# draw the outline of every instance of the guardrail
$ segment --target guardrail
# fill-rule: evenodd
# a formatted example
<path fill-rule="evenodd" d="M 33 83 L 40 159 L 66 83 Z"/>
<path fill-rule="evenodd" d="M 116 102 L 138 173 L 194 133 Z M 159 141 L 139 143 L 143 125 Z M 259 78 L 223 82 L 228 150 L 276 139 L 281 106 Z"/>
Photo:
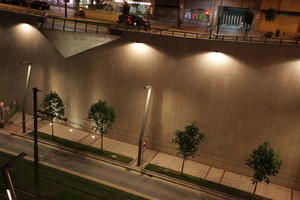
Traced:
<path fill-rule="evenodd" d="M 130 31 L 151 34 L 155 34 L 167 36 L 194 39 L 204 39 L 213 40 L 232 41 L 238 42 L 259 43 L 284 44 L 292 44 L 296 45 L 300 44 L 300 38 L 298 39 L 295 37 L 276 37 L 270 38 L 262 36 L 251 36 L 235 35 L 213 34 L 198 32 L 184 31 L 171 29 L 153 28 L 145 29 L 132 26 L 128 26 L 120 24 L 114 24 L 102 22 L 93 21 L 76 19 L 69 19 L 53 16 L 48 16 L 46 23 L 42 24 L 42 28 L 49 28 L 55 30 L 86 32 L 101 33 L 110 34 L 110 30 L 113 29 Z"/>
<path fill-rule="evenodd" d="M 97 21 L 74 18 L 69 19 L 55 16 L 48 15 L 46 18 L 46 12 L 28 8 L 21 7 L 10 5 L 0 4 L 0 9 L 34 15 L 43 16 L 45 17 L 45 22 L 40 24 L 42 28 L 49 28 L 55 30 L 69 31 L 80 32 L 88 32 L 110 34 L 110 29 L 124 30 L 137 32 L 141 32 L 151 34 L 155 34 L 167 36 L 178 37 L 193 39 L 204 39 L 213 40 L 232 41 L 239 42 L 260 43 L 283 44 L 289 44 L 300 45 L 300 38 L 294 37 L 278 37 L 270 38 L 263 36 L 250 36 L 236 35 L 214 34 L 199 32 L 185 31 L 173 29 L 154 28 L 144 29 L 138 28 L 136 27 Z"/>
<path fill-rule="evenodd" d="M 49 28 L 53 30 L 73 31 L 76 32 L 84 32 L 103 33 L 110 34 L 110 30 L 113 25 L 114 27 L 114 24 L 107 23 L 103 22 L 84 20 L 78 19 L 72 19 L 64 18 L 53 16 L 48 16 L 45 20 L 45 22 L 41 24 L 41 28 Z"/>

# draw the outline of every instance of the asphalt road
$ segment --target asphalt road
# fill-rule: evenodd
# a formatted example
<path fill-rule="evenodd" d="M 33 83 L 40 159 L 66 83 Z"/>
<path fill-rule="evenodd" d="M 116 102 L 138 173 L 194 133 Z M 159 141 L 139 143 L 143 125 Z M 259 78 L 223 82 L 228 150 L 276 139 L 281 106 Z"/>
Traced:
<path fill-rule="evenodd" d="M 98 180 L 107 182 L 120 187 L 126 188 L 130 191 L 135 191 L 154 198 L 164 200 L 219 200 L 224 198 L 212 196 L 214 195 L 209 194 L 172 183 L 156 178 L 141 174 L 137 172 L 130 171 L 120 167 L 93 159 L 62 150 L 52 148 L 45 145 L 39 145 L 39 150 L 44 162 L 88 176 L 98 179 Z M 4 134 L 0 134 L 0 148 L 17 153 L 26 152 L 29 157 L 33 158 L 33 142 L 21 139 L 16 136 L 12 136 Z"/>

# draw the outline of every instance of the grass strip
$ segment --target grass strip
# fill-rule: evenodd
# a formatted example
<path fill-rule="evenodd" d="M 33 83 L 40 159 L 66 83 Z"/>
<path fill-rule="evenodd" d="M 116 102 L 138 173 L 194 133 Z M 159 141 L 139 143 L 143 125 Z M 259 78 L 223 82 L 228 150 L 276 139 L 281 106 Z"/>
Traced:
<path fill-rule="evenodd" d="M 147 170 L 151 171 L 171 177 L 179 180 L 187 182 L 204 187 L 208 188 L 227 194 L 241 198 L 247 200 L 269 200 L 271 199 L 260 196 L 244 191 L 231 187 L 221 184 L 217 183 L 197 177 L 185 174 L 181 175 L 180 172 L 153 164 L 149 164 L 144 168 Z"/>
<path fill-rule="evenodd" d="M 113 160 L 127 164 L 128 164 L 134 159 L 129 157 L 115 153 L 103 150 L 102 152 L 100 149 L 87 145 L 76 142 L 62 138 L 57 136 L 53 136 L 40 132 L 38 132 L 38 134 L 39 138 L 67 147 L 80 151 L 81 151 L 99 156 L 105 157 Z M 29 135 L 32 136 L 33 136 L 33 132 L 30 132 Z"/>
<path fill-rule="evenodd" d="M 110 200 L 145 200 L 145 199 L 117 189 L 95 182 L 49 167 L 48 166 L 40 165 L 40 193 L 42 197 L 48 200 L 64 200 L 68 199 L 93 200 L 97 200 L 101 199 Z M 34 177 L 33 172 L 33 162 L 24 159 L 19 162 L 12 168 L 10 170 L 11 175 L 15 188 L 31 193 L 35 193 Z M 2 166 L 9 160 L 14 156 L 10 155 L 2 152 L 0 152 L 0 166 Z M 32 200 L 37 198 L 31 196 L 25 193 L 17 191 L 18 198 L 24 200 Z M 0 188 L 4 195 L 3 178 L 4 177 L 0 176 Z"/>

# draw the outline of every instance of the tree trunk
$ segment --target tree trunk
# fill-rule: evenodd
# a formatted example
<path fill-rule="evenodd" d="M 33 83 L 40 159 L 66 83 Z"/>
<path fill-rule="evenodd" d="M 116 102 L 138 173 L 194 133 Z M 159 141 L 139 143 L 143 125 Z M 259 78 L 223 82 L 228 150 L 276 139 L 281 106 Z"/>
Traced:
<path fill-rule="evenodd" d="M 182 166 L 181 171 L 181 175 L 183 175 L 183 172 L 185 161 L 187 159 L 183 158 Z"/>
<path fill-rule="evenodd" d="M 54 126 L 53 119 L 51 119 L 52 129 L 52 137 L 54 137 Z"/>
<path fill-rule="evenodd" d="M 253 194 L 255 194 L 258 182 L 256 180 L 254 189 Z"/>
<path fill-rule="evenodd" d="M 103 151 L 103 134 L 101 132 L 101 151 Z"/>
<path fill-rule="evenodd" d="M 80 0 L 75 0 L 75 7 L 73 9 L 73 13 L 74 17 L 78 17 L 79 13 L 79 6 Z"/>

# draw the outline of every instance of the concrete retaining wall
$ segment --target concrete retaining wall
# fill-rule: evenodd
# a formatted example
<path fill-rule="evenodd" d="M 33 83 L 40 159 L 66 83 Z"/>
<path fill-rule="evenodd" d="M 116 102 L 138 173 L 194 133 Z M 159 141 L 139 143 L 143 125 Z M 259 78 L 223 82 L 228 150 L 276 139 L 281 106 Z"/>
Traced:
<path fill-rule="evenodd" d="M 5 38 L 0 45 L 1 56 L 0 99 L 9 100 L 16 99 L 20 104 L 25 80 L 25 70 L 17 64 L 21 61 L 26 60 L 33 62 L 33 71 L 31 85 L 42 89 L 44 94 L 52 88 L 60 94 L 67 105 L 67 115 L 72 122 L 85 123 L 89 106 L 99 99 L 107 100 L 116 110 L 117 120 L 111 137 L 137 145 L 146 95 L 143 85 L 153 85 L 153 93 L 146 131 L 146 137 L 150 148 L 173 154 L 177 153 L 171 141 L 177 128 L 182 129 L 186 123 L 196 121 L 207 138 L 200 149 L 200 156 L 195 159 L 207 164 L 229 170 L 249 175 L 253 174 L 244 163 L 250 152 L 267 138 L 283 160 L 282 170 L 278 177 L 271 180 L 276 183 L 299 189 L 300 165 L 299 143 L 300 115 L 300 48 L 296 46 L 238 43 L 187 39 L 139 33 L 125 33 L 123 38 L 107 44 L 88 50 L 65 60 L 59 53 L 37 29 L 32 28 L 30 33 L 23 32 L 19 24 L 6 23 L 0 16 L 0 38 Z M 27 109 L 32 109 L 30 103 Z"/>

